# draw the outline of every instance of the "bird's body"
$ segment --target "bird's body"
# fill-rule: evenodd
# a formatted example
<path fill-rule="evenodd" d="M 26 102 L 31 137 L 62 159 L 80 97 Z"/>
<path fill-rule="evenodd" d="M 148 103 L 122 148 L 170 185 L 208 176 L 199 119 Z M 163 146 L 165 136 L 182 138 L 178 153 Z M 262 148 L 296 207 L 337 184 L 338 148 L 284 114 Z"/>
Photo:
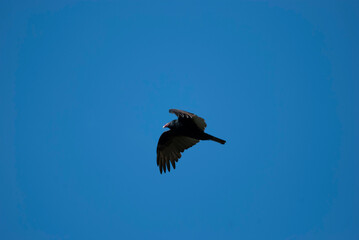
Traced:
<path fill-rule="evenodd" d="M 170 109 L 169 112 L 177 115 L 178 119 L 171 121 L 162 127 L 168 127 L 170 130 L 163 133 L 160 138 L 158 143 L 157 150 L 157 164 L 162 174 L 162 170 L 166 173 L 166 166 L 169 172 L 170 170 L 170 161 L 175 170 L 175 164 L 181 156 L 181 152 L 182 152 L 186 149 L 191 147 L 197 143 L 201 140 L 212 140 L 224 144 L 226 141 L 215 137 L 204 132 L 206 125 L 204 119 L 199 117 L 196 115 L 182 110 Z"/>

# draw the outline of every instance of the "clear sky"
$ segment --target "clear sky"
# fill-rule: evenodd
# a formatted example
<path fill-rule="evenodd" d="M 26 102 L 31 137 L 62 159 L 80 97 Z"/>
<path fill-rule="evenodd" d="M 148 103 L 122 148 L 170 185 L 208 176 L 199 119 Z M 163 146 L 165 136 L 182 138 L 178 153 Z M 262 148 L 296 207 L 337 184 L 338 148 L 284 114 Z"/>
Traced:
<path fill-rule="evenodd" d="M 359 30 L 359 1 L 72 1 L 39 1 L 1 1 L 0 9 L 0 239 L 28 240 L 65 239 L 312 239 L 359 239 Z M 161 175 L 156 164 L 156 146 L 164 124 L 176 117 L 168 112 L 170 108 L 188 110 L 206 119 L 208 133 L 227 140 L 225 145 L 205 141 L 186 151 L 174 171 Z"/>

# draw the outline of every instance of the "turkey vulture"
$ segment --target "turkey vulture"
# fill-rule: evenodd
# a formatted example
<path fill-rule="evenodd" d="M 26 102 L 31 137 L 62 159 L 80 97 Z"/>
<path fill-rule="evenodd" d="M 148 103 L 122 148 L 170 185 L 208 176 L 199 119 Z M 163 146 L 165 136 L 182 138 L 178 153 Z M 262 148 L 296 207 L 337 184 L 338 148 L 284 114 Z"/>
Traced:
<path fill-rule="evenodd" d="M 166 166 L 169 172 L 170 170 L 170 161 L 174 170 L 176 166 L 175 164 L 181 156 L 181 152 L 191 147 L 197 143 L 201 140 L 212 140 L 222 144 L 225 144 L 226 141 L 215 137 L 208 134 L 203 131 L 207 126 L 203 118 L 196 116 L 198 115 L 181 110 L 174 109 L 170 109 L 169 112 L 174 114 L 179 118 L 164 125 L 163 128 L 169 128 L 170 130 L 163 133 L 160 137 L 158 142 L 157 151 L 157 164 L 159 167 L 160 172 L 162 175 L 162 171 L 166 172 Z"/>

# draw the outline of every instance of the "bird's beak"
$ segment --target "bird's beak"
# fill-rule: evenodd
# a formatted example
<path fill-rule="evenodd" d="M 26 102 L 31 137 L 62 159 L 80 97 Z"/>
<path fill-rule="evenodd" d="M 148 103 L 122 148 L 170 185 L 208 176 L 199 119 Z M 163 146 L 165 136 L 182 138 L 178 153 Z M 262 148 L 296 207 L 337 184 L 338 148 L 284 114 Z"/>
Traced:
<path fill-rule="evenodd" d="M 168 127 L 169 123 L 167 123 L 162 127 L 164 128 Z"/>

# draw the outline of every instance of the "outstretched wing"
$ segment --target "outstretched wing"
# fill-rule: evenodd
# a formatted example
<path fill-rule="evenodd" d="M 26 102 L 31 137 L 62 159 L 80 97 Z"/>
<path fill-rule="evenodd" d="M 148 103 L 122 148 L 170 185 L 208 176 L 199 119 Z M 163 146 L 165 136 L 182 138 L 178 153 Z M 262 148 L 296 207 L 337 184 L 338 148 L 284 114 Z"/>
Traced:
<path fill-rule="evenodd" d="M 162 171 L 166 172 L 166 166 L 169 172 L 170 170 L 170 161 L 174 170 L 176 166 L 175 164 L 181 156 L 181 152 L 191 147 L 200 141 L 199 140 L 184 136 L 177 135 L 177 133 L 171 130 L 170 130 L 163 133 L 160 138 L 158 142 L 157 151 L 157 164 L 162 175 Z"/>
<path fill-rule="evenodd" d="M 204 119 L 192 113 L 187 112 L 182 110 L 172 109 L 169 110 L 170 113 L 174 113 L 178 118 L 191 118 L 194 122 L 200 129 L 204 131 L 205 127 L 206 129 L 207 124 L 206 124 Z"/>

